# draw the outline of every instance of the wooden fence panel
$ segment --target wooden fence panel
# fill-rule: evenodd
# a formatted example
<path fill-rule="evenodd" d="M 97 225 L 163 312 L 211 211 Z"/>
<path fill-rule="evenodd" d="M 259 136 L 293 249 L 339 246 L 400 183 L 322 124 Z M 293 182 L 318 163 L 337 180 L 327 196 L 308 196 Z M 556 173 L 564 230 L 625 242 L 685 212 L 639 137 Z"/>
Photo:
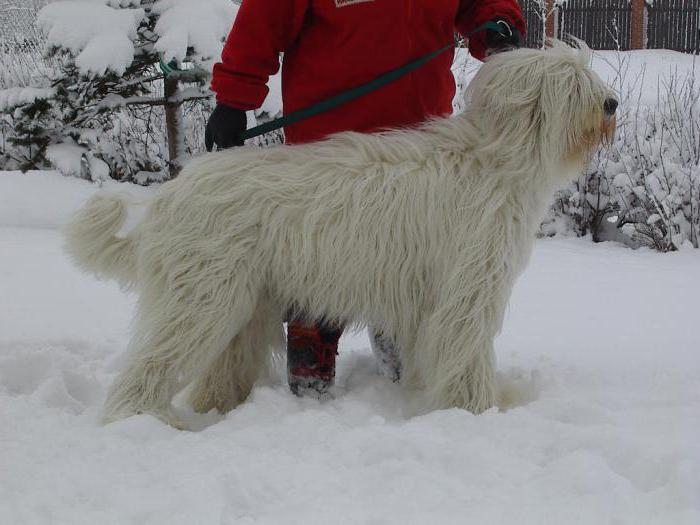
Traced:
<path fill-rule="evenodd" d="M 646 47 L 652 49 L 668 49 L 692 53 L 700 53 L 700 0 L 656 0 L 646 7 L 647 17 L 647 36 Z"/>
<path fill-rule="evenodd" d="M 519 0 L 520 5 L 526 22 L 527 31 L 525 41 L 525 47 L 536 48 L 542 47 L 544 40 L 544 19 L 545 15 L 542 7 L 542 3 L 537 0 Z"/>
<path fill-rule="evenodd" d="M 592 49 L 618 49 L 625 50 L 630 49 L 630 38 L 631 8 L 629 0 L 568 0 L 556 9 L 556 18 L 555 31 L 558 38 L 565 38 L 570 35 L 586 42 Z"/>
<path fill-rule="evenodd" d="M 551 2 L 557 5 L 553 14 L 554 22 L 554 37 L 563 38 L 569 35 L 582 39 L 595 49 L 614 49 L 627 50 L 631 48 L 631 28 L 633 15 L 630 0 L 565 0 Z M 700 0 L 646 0 L 645 15 L 646 47 L 650 49 L 669 49 L 684 52 L 700 54 Z M 528 28 L 525 44 L 528 47 L 541 47 L 544 39 L 544 0 L 519 0 Z"/>

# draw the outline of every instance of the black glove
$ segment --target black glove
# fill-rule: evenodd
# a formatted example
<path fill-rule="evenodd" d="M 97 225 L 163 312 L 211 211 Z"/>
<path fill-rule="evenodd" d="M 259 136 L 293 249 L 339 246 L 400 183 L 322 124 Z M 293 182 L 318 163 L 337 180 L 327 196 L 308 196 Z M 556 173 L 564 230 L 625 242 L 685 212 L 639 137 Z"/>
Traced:
<path fill-rule="evenodd" d="M 490 21 L 495 23 L 501 28 L 500 32 L 490 29 L 486 29 L 486 39 L 487 55 L 503 51 L 520 48 L 522 43 L 521 40 L 521 34 L 518 29 L 512 26 L 509 22 L 502 18 L 496 18 Z"/>
<path fill-rule="evenodd" d="M 240 137 L 241 133 L 247 129 L 247 120 L 245 111 L 237 109 L 221 104 L 217 104 L 207 123 L 205 133 L 205 144 L 207 151 L 212 151 L 214 144 L 220 150 L 229 148 L 235 146 L 242 146 L 244 142 Z"/>

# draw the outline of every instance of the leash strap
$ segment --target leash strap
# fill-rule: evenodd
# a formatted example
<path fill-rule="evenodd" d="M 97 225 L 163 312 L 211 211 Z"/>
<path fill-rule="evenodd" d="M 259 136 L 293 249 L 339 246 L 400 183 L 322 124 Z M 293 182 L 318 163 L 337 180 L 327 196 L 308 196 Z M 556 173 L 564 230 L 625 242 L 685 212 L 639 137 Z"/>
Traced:
<path fill-rule="evenodd" d="M 243 141 L 281 128 L 309 118 L 344 104 L 374 91 L 395 81 L 410 72 L 416 69 L 457 45 L 458 40 L 439 49 L 421 57 L 398 68 L 385 73 L 366 83 L 324 100 L 311 106 L 290 113 L 281 117 L 249 129 L 239 135 Z M 492 30 L 507 36 L 506 31 L 510 32 L 510 28 L 506 25 L 490 21 L 479 26 L 464 36 L 469 37 L 476 33 L 486 30 Z"/>

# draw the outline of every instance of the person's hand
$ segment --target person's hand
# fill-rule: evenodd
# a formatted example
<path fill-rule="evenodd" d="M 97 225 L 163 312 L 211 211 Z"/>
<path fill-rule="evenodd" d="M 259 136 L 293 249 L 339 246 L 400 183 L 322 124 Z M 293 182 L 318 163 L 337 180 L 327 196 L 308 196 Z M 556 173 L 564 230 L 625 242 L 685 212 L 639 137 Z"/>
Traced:
<path fill-rule="evenodd" d="M 487 55 L 504 51 L 520 48 L 522 44 L 521 38 L 521 34 L 518 29 L 514 27 L 506 20 L 502 18 L 496 18 L 491 21 L 495 23 L 501 28 L 500 32 L 490 29 L 486 29 L 486 39 Z"/>
<path fill-rule="evenodd" d="M 247 120 L 245 111 L 237 109 L 218 103 L 211 115 L 207 123 L 205 133 L 205 144 L 207 151 L 212 151 L 214 144 L 220 150 L 229 148 L 235 146 L 242 146 L 244 142 L 240 137 L 241 133 L 247 129 Z"/>

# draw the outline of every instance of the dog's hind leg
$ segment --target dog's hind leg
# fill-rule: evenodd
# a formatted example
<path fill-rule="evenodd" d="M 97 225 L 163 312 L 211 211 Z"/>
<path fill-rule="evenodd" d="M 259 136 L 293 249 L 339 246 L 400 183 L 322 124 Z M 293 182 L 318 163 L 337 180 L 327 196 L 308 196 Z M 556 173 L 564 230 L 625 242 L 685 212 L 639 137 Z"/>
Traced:
<path fill-rule="evenodd" d="M 118 377 L 108 395 L 105 405 L 105 421 L 111 421 L 139 413 L 149 413 L 176 427 L 182 426 L 172 412 L 171 400 L 179 387 L 190 382 L 211 366 L 226 346 L 251 319 L 258 297 L 258 288 L 250 273 L 239 272 L 236 279 L 219 279 L 209 276 L 205 283 L 193 282 L 165 292 L 154 286 L 142 294 L 138 309 L 136 330 L 127 367 Z"/>
<path fill-rule="evenodd" d="M 399 382 L 401 375 L 401 364 L 400 353 L 397 345 L 391 337 L 378 330 L 370 328 L 369 336 L 371 349 L 377 361 L 379 374 L 390 379 L 394 382 Z"/>
<path fill-rule="evenodd" d="M 250 322 L 230 342 L 227 347 L 203 374 L 196 379 L 189 394 L 189 400 L 195 412 L 206 413 L 215 408 L 223 414 L 233 409 L 247 398 L 256 380 L 268 371 L 272 356 L 284 348 L 284 334 L 279 309 L 273 307 L 268 301 L 261 299 Z"/>

